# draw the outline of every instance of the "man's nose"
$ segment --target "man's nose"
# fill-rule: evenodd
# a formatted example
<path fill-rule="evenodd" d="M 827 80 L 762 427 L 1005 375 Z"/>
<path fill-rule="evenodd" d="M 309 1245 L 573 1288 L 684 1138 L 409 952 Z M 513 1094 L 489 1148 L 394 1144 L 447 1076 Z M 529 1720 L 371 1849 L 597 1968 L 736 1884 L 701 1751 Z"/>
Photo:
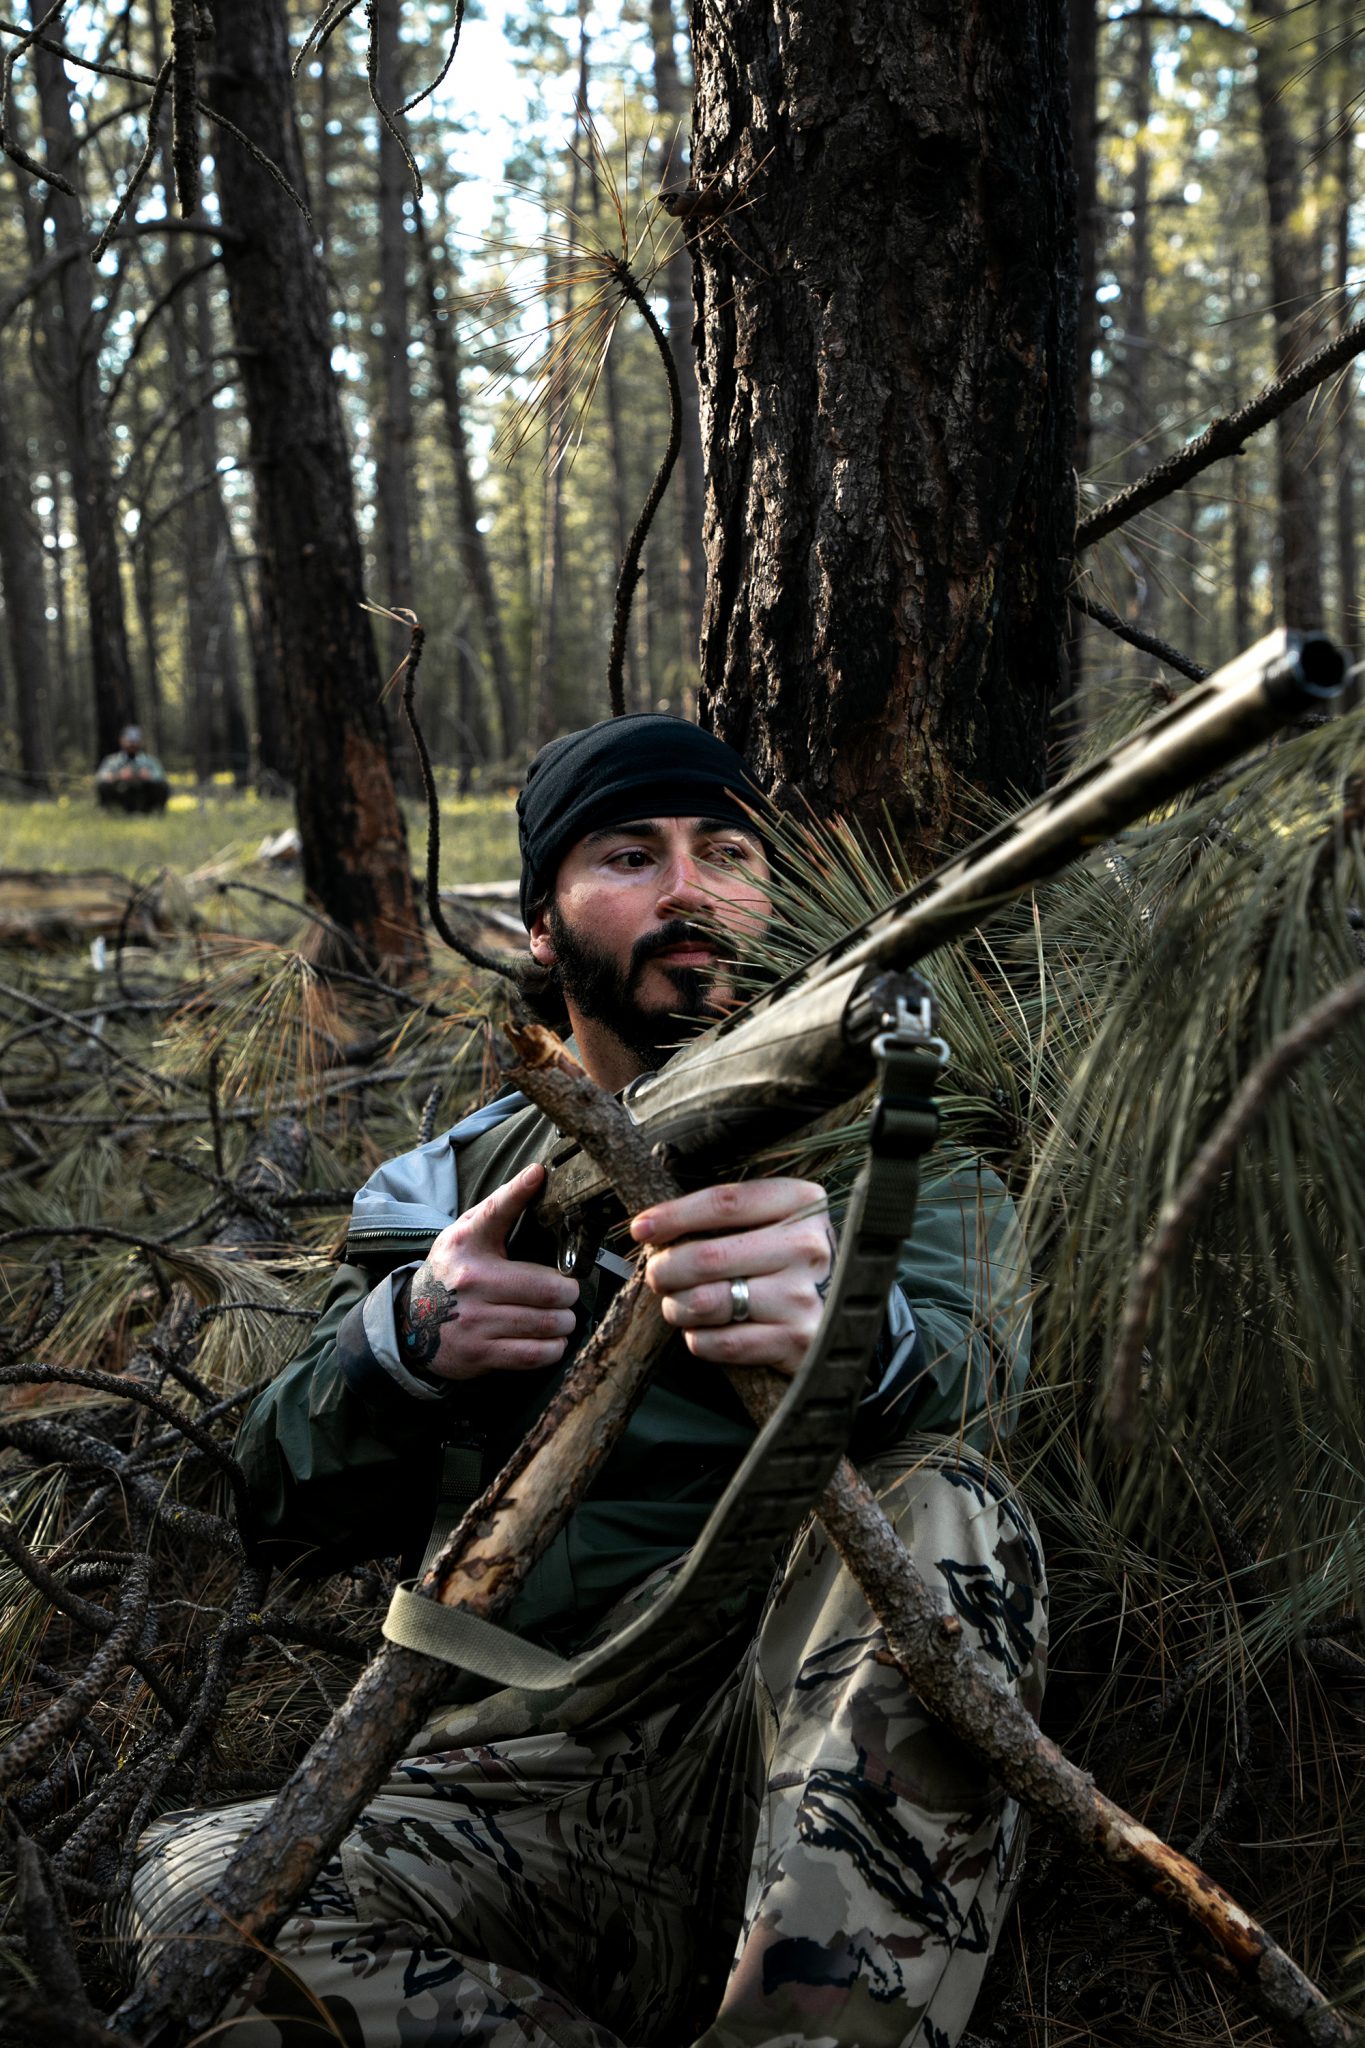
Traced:
<path fill-rule="evenodd" d="M 659 901 L 660 910 L 692 912 L 704 907 L 707 899 L 697 862 L 688 855 L 679 855 L 671 861 L 663 877 Z"/>

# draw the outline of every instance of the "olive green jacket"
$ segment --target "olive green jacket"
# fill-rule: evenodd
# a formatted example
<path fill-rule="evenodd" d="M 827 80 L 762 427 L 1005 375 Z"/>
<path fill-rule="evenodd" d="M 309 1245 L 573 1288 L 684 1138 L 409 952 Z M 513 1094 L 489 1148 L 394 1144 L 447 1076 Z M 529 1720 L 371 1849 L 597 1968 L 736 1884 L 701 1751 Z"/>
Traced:
<path fill-rule="evenodd" d="M 615 1289 L 622 1263 L 606 1253 L 581 1286 L 577 1331 L 561 1364 L 544 1372 L 502 1373 L 438 1387 L 405 1371 L 398 1353 L 392 1307 L 396 1276 L 421 1258 L 440 1229 L 553 1147 L 558 1136 L 540 1113 L 515 1095 L 490 1105 L 443 1136 L 380 1169 L 356 1199 L 345 1254 L 307 1348 L 258 1396 L 245 1415 L 236 1450 L 247 1477 L 255 1535 L 278 1563 L 309 1572 L 398 1555 L 410 1571 L 422 1554 L 436 1507 L 447 1443 L 469 1446 L 467 1465 L 489 1480 L 542 1410 Z M 1012 1204 L 999 1179 L 976 1161 L 929 1167 L 851 1448 L 867 1456 L 909 1431 L 966 1431 L 973 1441 L 1004 1428 L 1028 1359 L 1027 1279 Z M 660 1368 L 601 1474 L 535 1570 L 506 1619 L 509 1626 L 566 1650 L 575 1646 L 599 1614 L 633 1582 L 690 1547 L 751 1440 L 753 1427 L 721 1374 L 689 1353 L 679 1337 L 665 1352 Z M 555 1249 L 526 1218 L 508 1243 L 510 1256 L 552 1262 Z"/>

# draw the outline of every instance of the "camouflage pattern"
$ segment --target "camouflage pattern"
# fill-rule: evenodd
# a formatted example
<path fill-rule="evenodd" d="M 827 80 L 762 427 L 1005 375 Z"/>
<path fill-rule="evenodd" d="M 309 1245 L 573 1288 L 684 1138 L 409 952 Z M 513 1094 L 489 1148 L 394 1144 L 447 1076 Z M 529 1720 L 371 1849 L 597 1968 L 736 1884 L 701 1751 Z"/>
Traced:
<path fill-rule="evenodd" d="M 261 1963 L 225 2032 L 232 2048 L 287 2048 L 331 2034 L 352 2048 L 434 2048 L 458 2041 L 486 2048 L 684 2048 L 886 2048 L 912 2042 L 948 2048 L 963 2032 L 1018 1872 L 1024 1832 L 1020 1811 L 919 1708 L 893 1666 L 864 1603 L 817 1527 L 798 1540 L 757 1614 L 718 1617 L 714 1630 L 629 1680 L 542 1695 L 508 1689 L 442 1710 L 372 1803 Z M 868 1471 L 914 1557 L 995 1669 L 1037 1713 L 1045 1674 L 1046 1594 L 1036 1531 L 997 1473 L 932 1439 L 917 1439 Z M 141 1947 L 175 1926 L 206 1892 L 262 1802 L 163 1819 L 148 1835 L 121 1931 Z M 659 1591 L 659 1573 L 621 1602 L 603 1633 Z"/>

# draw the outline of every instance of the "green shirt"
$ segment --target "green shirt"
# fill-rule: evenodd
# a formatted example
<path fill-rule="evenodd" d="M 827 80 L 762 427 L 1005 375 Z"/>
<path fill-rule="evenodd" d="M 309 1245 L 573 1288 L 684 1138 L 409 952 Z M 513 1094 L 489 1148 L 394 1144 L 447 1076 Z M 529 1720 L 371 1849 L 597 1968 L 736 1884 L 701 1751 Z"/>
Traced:
<path fill-rule="evenodd" d="M 356 1224 L 307 1348 L 251 1404 L 236 1445 L 249 1487 L 255 1533 L 279 1562 L 320 1571 L 369 1557 L 401 1556 L 410 1570 L 420 1557 L 433 1519 L 445 1443 L 467 1442 L 481 1449 L 485 1482 L 494 1474 L 546 1405 L 617 1283 L 596 1266 L 581 1285 L 576 1332 L 561 1363 L 546 1371 L 489 1374 L 425 1399 L 406 1389 L 380 1361 L 370 1335 L 389 1308 L 390 1274 L 422 1256 L 436 1233 L 431 1209 L 413 1205 L 417 1226 L 405 1231 L 400 1204 L 386 1228 Z M 753 1427 L 721 1372 L 690 1355 L 680 1335 L 667 1347 L 656 1375 L 602 1471 L 512 1605 L 506 1625 L 564 1649 L 575 1647 L 598 1616 L 636 1580 L 690 1548 L 753 1436 Z M 915 1318 L 914 1355 L 893 1400 L 867 1401 L 852 1448 L 866 1456 L 907 1431 L 1002 1430 L 1028 1358 L 1027 1282 L 1012 1204 L 998 1177 L 976 1161 L 962 1161 L 928 1174 L 902 1258 L 901 1282 Z M 526 1107 L 458 1149 L 458 1210 L 465 1211 L 554 1147 L 558 1134 L 538 1111 Z M 554 1247 L 525 1217 L 509 1242 L 509 1256 L 553 1262 Z M 401 1185 L 402 1160 L 385 1177 Z"/>

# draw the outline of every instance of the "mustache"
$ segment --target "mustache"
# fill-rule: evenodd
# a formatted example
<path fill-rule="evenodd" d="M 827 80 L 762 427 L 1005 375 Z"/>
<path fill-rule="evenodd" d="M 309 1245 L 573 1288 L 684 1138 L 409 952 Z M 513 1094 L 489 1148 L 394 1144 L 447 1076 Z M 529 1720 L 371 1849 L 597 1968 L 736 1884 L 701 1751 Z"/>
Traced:
<path fill-rule="evenodd" d="M 714 928 L 680 918 L 672 920 L 655 931 L 644 935 L 636 941 L 632 949 L 628 978 L 633 982 L 647 963 L 659 954 L 685 944 L 703 945 L 720 961 L 734 957 Z"/>

